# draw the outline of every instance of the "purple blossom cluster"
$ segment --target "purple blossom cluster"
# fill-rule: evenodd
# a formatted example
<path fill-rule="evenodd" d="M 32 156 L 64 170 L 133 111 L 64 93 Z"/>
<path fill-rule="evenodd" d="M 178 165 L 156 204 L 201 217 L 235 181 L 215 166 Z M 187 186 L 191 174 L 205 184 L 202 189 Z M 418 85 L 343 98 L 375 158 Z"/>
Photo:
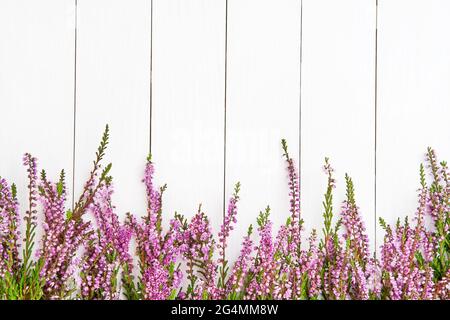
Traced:
<path fill-rule="evenodd" d="M 83 256 L 81 260 L 80 275 L 81 280 L 80 289 L 80 294 L 83 299 L 118 299 L 120 295 L 118 279 L 118 274 L 120 270 L 120 266 L 127 266 L 131 271 L 132 258 L 129 252 L 129 245 L 133 231 L 126 225 L 121 225 L 112 202 L 111 197 L 113 193 L 112 183 L 108 182 L 102 188 L 98 190 L 93 202 L 89 208 L 95 218 L 97 228 L 85 239 Z"/>
<path fill-rule="evenodd" d="M 136 254 L 139 260 L 140 274 L 140 282 L 137 288 L 133 281 L 132 273 L 133 268 L 131 263 L 127 269 L 127 290 L 126 294 L 129 298 L 133 297 L 152 300 L 161 300 L 168 299 L 176 294 L 176 291 L 182 280 L 182 273 L 176 260 L 180 252 L 179 240 L 181 236 L 179 231 L 181 227 L 180 221 L 175 218 L 170 221 L 170 226 L 168 231 L 164 232 L 162 228 L 162 196 L 166 187 L 164 186 L 158 190 L 154 187 L 153 182 L 154 166 L 149 157 L 147 162 L 143 181 L 146 187 L 147 201 L 147 214 L 140 222 L 132 215 L 128 216 L 127 224 L 133 232 L 137 243 Z"/>
<path fill-rule="evenodd" d="M 437 163 L 435 152 L 429 147 L 426 157 L 427 166 L 430 170 L 432 179 L 430 187 L 426 184 L 425 168 L 421 166 L 420 174 L 421 186 L 419 193 L 418 207 L 412 225 L 407 219 L 402 223 L 399 219 L 394 227 L 388 226 L 383 220 L 381 223 L 386 232 L 383 244 L 381 248 L 381 266 L 383 277 L 383 287 L 387 293 L 386 298 L 395 300 L 406 299 L 448 299 L 450 290 L 449 282 L 450 256 L 450 236 L 449 232 L 450 220 L 450 205 L 449 172 L 446 162 Z"/>
<path fill-rule="evenodd" d="M 5 179 L 0 178 L 0 277 L 4 278 L 7 273 L 12 274 L 18 270 L 20 262 L 18 243 L 20 232 L 18 228 L 19 224 L 18 202 L 14 193 L 14 186 L 10 187 Z"/>
<path fill-rule="evenodd" d="M 114 190 L 109 165 L 103 168 L 101 162 L 108 144 L 109 132 L 107 127 L 97 152 L 93 167 L 79 199 L 71 209 L 66 208 L 67 195 L 64 170 L 56 183 L 50 181 L 43 170 L 38 177 L 37 160 L 29 154 L 25 154 L 23 161 L 28 173 L 28 205 L 24 214 L 25 233 L 22 240 L 20 232 L 20 216 L 16 187 L 0 177 L 0 298 L 5 299 L 140 299 L 157 300 L 174 299 L 263 299 L 324 300 L 349 299 L 359 300 L 378 299 L 399 300 L 450 299 L 450 174 L 446 162 L 438 162 L 434 150 L 428 149 L 426 156 L 426 166 L 421 166 L 418 206 L 413 219 L 398 220 L 396 224 L 390 225 L 380 218 L 385 235 L 377 254 L 371 251 L 370 241 L 356 200 L 353 179 L 345 175 L 346 195 L 336 214 L 333 201 L 333 192 L 336 187 L 333 168 L 327 158 L 323 167 L 327 178 L 327 187 L 324 197 L 322 214 L 324 222 L 321 235 L 315 229 L 305 236 L 300 208 L 300 181 L 294 160 L 289 155 L 286 141 L 282 140 L 283 155 L 286 162 L 290 206 L 289 215 L 285 223 L 275 232 L 268 207 L 258 215 L 255 229 L 252 224 L 243 238 L 239 256 L 235 261 L 229 261 L 227 244 L 238 219 L 240 183 L 236 185 L 225 212 L 223 222 L 216 236 L 202 206 L 189 218 L 177 213 L 165 224 L 163 220 L 163 196 L 166 186 L 155 187 L 153 180 L 156 170 L 149 156 L 145 168 L 143 182 L 146 192 L 147 212 L 141 218 L 129 213 L 122 223 L 112 200 Z M 38 248 L 34 250 L 35 232 L 40 220 L 43 233 Z"/>

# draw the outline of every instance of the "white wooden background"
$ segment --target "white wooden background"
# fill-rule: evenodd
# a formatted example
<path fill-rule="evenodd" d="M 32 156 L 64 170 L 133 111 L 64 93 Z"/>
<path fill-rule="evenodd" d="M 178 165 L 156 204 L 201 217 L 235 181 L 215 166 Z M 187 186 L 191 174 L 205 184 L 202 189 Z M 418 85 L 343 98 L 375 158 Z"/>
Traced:
<path fill-rule="evenodd" d="M 69 206 L 80 190 L 89 170 L 104 124 L 109 123 L 112 131 L 108 160 L 112 161 L 116 190 L 115 202 L 119 213 L 145 214 L 144 190 L 141 179 L 146 156 L 151 150 L 157 169 L 157 183 L 169 183 L 164 204 L 166 219 L 176 211 L 191 216 L 201 201 L 216 230 L 222 222 L 224 205 L 236 181 L 241 181 L 242 188 L 238 227 L 232 238 L 233 255 L 245 231 L 264 207 L 270 203 L 276 225 L 283 223 L 289 214 L 285 165 L 281 156 L 280 139 L 286 138 L 301 172 L 302 208 L 307 230 L 320 227 L 322 216 L 321 202 L 327 180 L 321 170 L 325 155 L 330 157 L 337 174 L 336 209 L 345 196 L 344 173 L 349 172 L 356 184 L 357 196 L 371 239 L 382 236 L 375 220 L 381 216 L 390 221 L 415 211 L 419 166 L 427 146 L 433 146 L 441 157 L 449 160 L 450 71 L 450 0 L 377 0 L 346 0 L 0 0 L 0 175 L 16 182 L 21 191 L 20 201 L 25 201 L 26 174 L 20 163 L 23 152 L 32 152 L 54 178 L 62 167 L 67 170 L 70 189 Z"/>

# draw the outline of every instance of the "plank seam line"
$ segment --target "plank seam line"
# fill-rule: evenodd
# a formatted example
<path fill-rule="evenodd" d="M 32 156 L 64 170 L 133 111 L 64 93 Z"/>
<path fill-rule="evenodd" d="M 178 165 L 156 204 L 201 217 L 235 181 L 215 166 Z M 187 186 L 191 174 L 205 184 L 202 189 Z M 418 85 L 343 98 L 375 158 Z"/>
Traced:
<path fill-rule="evenodd" d="M 149 120 L 150 124 L 149 133 L 149 152 L 151 155 L 152 151 L 152 127 L 153 119 L 152 121 L 153 107 L 153 102 L 152 104 L 153 98 L 153 19 L 153 0 L 151 0 L 150 5 L 150 19 L 151 17 L 150 26 L 150 64 L 149 77 L 150 75 L 149 84 Z"/>
<path fill-rule="evenodd" d="M 224 140 L 223 173 L 223 219 L 225 219 L 226 209 L 226 169 L 227 137 L 227 67 L 228 61 L 227 57 L 228 53 L 228 0 L 225 0 L 225 37 L 224 60 L 224 129 L 223 133 L 224 135 Z"/>
<path fill-rule="evenodd" d="M 303 42 L 302 44 L 303 38 L 303 0 L 300 0 L 300 37 L 299 41 L 300 43 L 299 66 L 299 152 L 298 157 L 299 155 L 298 161 L 299 179 L 299 183 L 300 201 L 302 197 L 302 176 L 301 172 L 302 167 L 301 164 L 302 134 L 302 69 L 303 47 Z M 301 200 L 299 205 L 301 211 L 302 204 Z"/>
<path fill-rule="evenodd" d="M 378 141 L 377 137 L 378 133 L 377 134 L 378 121 L 377 116 L 378 118 L 378 98 L 377 100 L 378 92 L 378 0 L 375 0 L 376 9 L 375 16 L 375 62 L 374 69 L 375 67 L 374 73 L 375 71 L 374 78 L 374 110 L 375 114 L 374 125 L 374 217 L 375 221 L 374 228 L 375 253 L 376 258 L 377 244 L 377 147 Z"/>
<path fill-rule="evenodd" d="M 77 48 L 78 26 L 77 28 L 78 20 L 78 0 L 74 0 L 75 19 L 74 24 L 74 76 L 73 81 L 74 79 L 73 98 L 73 148 L 72 153 L 73 151 L 72 160 L 72 211 L 74 207 L 75 195 L 75 183 L 76 149 L 76 122 L 77 100 Z"/>

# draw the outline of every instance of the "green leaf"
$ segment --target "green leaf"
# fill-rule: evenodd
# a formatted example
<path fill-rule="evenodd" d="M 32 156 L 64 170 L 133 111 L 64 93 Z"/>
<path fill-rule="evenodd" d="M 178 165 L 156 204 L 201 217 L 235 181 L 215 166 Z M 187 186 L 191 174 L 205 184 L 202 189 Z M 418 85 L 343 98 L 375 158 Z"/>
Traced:
<path fill-rule="evenodd" d="M 13 183 L 11 186 L 12 197 L 13 199 L 17 199 L 17 188 L 15 184 Z"/>
<path fill-rule="evenodd" d="M 61 197 L 63 193 L 64 189 L 63 181 L 62 183 L 61 181 L 57 183 L 57 192 L 59 197 Z"/>

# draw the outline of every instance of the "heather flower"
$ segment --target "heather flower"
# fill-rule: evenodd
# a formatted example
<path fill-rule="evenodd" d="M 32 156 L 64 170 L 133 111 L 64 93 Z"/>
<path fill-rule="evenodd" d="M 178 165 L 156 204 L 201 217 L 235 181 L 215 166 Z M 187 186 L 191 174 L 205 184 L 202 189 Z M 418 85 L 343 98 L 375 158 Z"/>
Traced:
<path fill-rule="evenodd" d="M 126 295 L 131 298 L 141 298 L 151 300 L 157 300 L 175 298 L 177 292 L 182 280 L 182 273 L 179 265 L 175 265 L 177 257 L 180 253 L 180 242 L 181 223 L 178 216 L 171 220 L 169 230 L 164 234 L 162 227 L 162 196 L 167 186 L 161 187 L 158 192 L 154 187 L 153 182 L 154 166 L 151 161 L 151 157 L 148 157 L 143 182 L 145 184 L 147 197 L 147 214 L 140 223 L 131 215 L 128 216 L 127 224 L 133 231 L 137 244 L 136 253 L 139 258 L 139 262 L 141 277 L 137 290 L 134 284 L 131 272 L 132 266 L 125 268 L 124 273 L 123 282 L 125 283 Z"/>
<path fill-rule="evenodd" d="M 423 259 L 422 251 L 428 244 L 428 238 L 422 236 L 418 231 L 419 227 L 412 228 L 406 219 L 404 224 L 397 222 L 395 228 L 385 225 L 386 231 L 385 241 L 382 246 L 381 253 L 381 261 L 383 272 L 383 290 L 386 294 L 386 298 L 394 300 L 405 299 L 425 299 L 430 298 L 431 274 L 431 269 L 429 263 Z"/>
<path fill-rule="evenodd" d="M 322 295 L 324 299 L 344 299 L 347 297 L 348 283 L 349 262 L 347 241 L 339 236 L 338 231 L 343 220 L 339 220 L 333 228 L 333 190 L 336 186 L 336 182 L 333 176 L 334 170 L 331 165 L 328 158 L 325 158 L 325 164 L 322 168 L 327 176 L 327 189 L 324 196 L 323 207 L 323 216 L 324 220 L 323 237 L 320 244 L 320 248 L 323 259 L 322 286 Z"/>
<path fill-rule="evenodd" d="M 63 298 L 71 295 L 73 288 L 68 287 L 68 283 L 73 275 L 75 268 L 75 256 L 83 241 L 90 223 L 79 220 L 75 220 L 69 215 L 67 217 L 64 204 L 66 199 L 66 191 L 64 177 L 64 173 L 62 172 L 59 182 L 55 184 L 49 181 L 43 170 L 39 186 L 40 194 L 39 199 L 43 208 L 44 214 L 44 233 L 42 237 L 42 245 L 37 257 L 44 262 L 40 271 L 40 275 L 44 282 L 44 293 L 46 297 L 52 299 Z"/>
<path fill-rule="evenodd" d="M 350 263 L 350 255 L 348 245 L 349 244 L 342 241 L 339 241 L 335 249 L 335 255 L 333 260 L 331 261 L 328 272 L 329 290 L 329 298 L 342 300 L 345 299 L 349 299 L 349 291 Z"/>
<path fill-rule="evenodd" d="M 436 285 L 434 293 L 434 299 L 446 300 L 450 300 L 450 271 L 448 271 L 446 275 L 440 280 L 438 282 Z"/>
<path fill-rule="evenodd" d="M 185 220 L 182 236 L 183 240 L 180 251 L 184 260 L 186 261 L 186 273 L 188 282 L 188 286 L 185 293 L 186 298 L 195 299 L 199 299 L 208 298 L 213 299 L 218 297 L 219 293 L 215 283 L 218 268 L 213 258 L 216 244 L 212 234 L 211 226 L 207 217 L 201 210 L 201 205 L 198 211 L 191 219 L 189 225 Z"/>
<path fill-rule="evenodd" d="M 381 261 L 383 272 L 383 290 L 387 298 L 395 300 L 404 299 L 427 299 L 431 298 L 433 288 L 432 281 L 432 272 L 429 259 L 424 253 L 431 247 L 430 239 L 427 234 L 423 229 L 422 220 L 420 217 L 422 210 L 419 208 L 415 227 L 411 226 L 407 218 L 402 225 L 399 220 L 394 228 L 386 224 L 381 220 L 382 225 L 386 231 L 386 236 L 381 251 Z"/>
<path fill-rule="evenodd" d="M 367 235 L 365 226 L 355 201 L 353 182 L 351 178 L 346 174 L 347 192 L 347 199 L 343 203 L 341 213 L 341 218 L 342 224 L 345 230 L 343 237 L 351 243 L 352 252 L 355 258 L 363 269 L 368 262 L 370 258 L 369 240 Z"/>
<path fill-rule="evenodd" d="M 128 226 L 121 226 L 115 208 L 112 204 L 111 197 L 113 193 L 112 183 L 109 180 L 108 183 L 98 190 L 93 202 L 90 206 L 90 210 L 95 218 L 97 228 L 85 242 L 85 250 L 82 261 L 81 270 L 81 297 L 85 299 L 119 299 L 119 294 L 118 273 L 121 265 L 126 265 L 127 270 L 132 270 L 132 259 L 128 251 L 129 242 L 131 238 L 131 231 Z"/>
<path fill-rule="evenodd" d="M 228 268 L 228 262 L 226 259 L 226 254 L 227 240 L 237 221 L 236 217 L 237 213 L 237 203 L 239 200 L 240 183 L 238 182 L 235 186 L 233 195 L 230 199 L 228 205 L 227 213 L 226 214 L 218 236 L 219 240 L 218 241 L 217 247 L 219 251 L 219 255 L 218 264 L 220 265 L 219 270 L 220 276 L 218 286 L 222 294 L 224 294 L 225 285 Z"/>
<path fill-rule="evenodd" d="M 299 179 L 296 167 L 294 161 L 290 156 L 288 152 L 286 140 L 282 139 L 282 144 L 285 160 L 287 164 L 288 177 L 288 181 L 290 201 L 290 224 L 289 228 L 290 238 L 288 245 L 288 250 L 292 252 L 298 256 L 299 254 L 301 243 L 301 237 L 300 235 L 302 228 L 303 221 L 301 220 L 300 211 L 300 198 Z"/>
<path fill-rule="evenodd" d="M 14 184 L 10 187 L 5 179 L 0 178 L 0 278 L 4 278 L 7 273 L 11 275 L 15 273 L 19 268 L 20 264 L 19 251 L 19 245 L 18 243 L 20 235 L 19 227 L 19 222 L 18 203 L 16 197 L 16 193 Z"/>
<path fill-rule="evenodd" d="M 245 288 L 247 280 L 247 276 L 249 272 L 250 265 L 252 261 L 253 246 L 253 242 L 251 238 L 253 228 L 251 224 L 246 235 L 243 240 L 241 249 L 240 254 L 234 265 L 229 278 L 227 281 L 226 287 L 227 297 L 232 298 L 242 298 L 245 293 Z"/>
<path fill-rule="evenodd" d="M 256 255 L 250 268 L 249 268 L 247 280 L 248 282 L 247 290 L 245 298 L 253 300 L 265 298 L 270 298 L 274 293 L 274 283 L 276 268 L 275 251 L 272 236 L 272 223 L 269 219 L 270 209 L 268 206 L 265 211 L 260 213 L 257 220 L 258 226 L 258 232 L 260 240 L 259 245 L 254 247 Z"/>
<path fill-rule="evenodd" d="M 355 198 L 353 180 L 346 174 L 347 198 L 343 203 L 341 213 L 341 220 L 344 230 L 343 237 L 348 245 L 350 257 L 350 263 L 351 267 L 350 271 L 352 275 L 350 284 L 349 293 L 352 299 L 366 300 L 379 294 L 380 288 L 380 276 L 378 270 L 378 262 L 370 256 L 369 239 L 361 216 Z"/>
<path fill-rule="evenodd" d="M 304 266 L 308 281 L 307 290 L 304 294 L 304 298 L 316 299 L 320 296 L 321 278 L 321 272 L 323 265 L 323 255 L 316 244 L 317 240 L 317 232 L 313 229 L 310 236 L 308 240 L 309 244 L 309 249 L 305 254 L 305 258 Z"/>
<path fill-rule="evenodd" d="M 387 232 L 382 247 L 382 254 L 381 261 L 383 272 L 383 286 L 384 298 L 395 299 L 429 299 L 444 296 L 440 291 L 446 287 L 440 281 L 445 278 L 450 266 L 449 257 L 449 248 L 446 244 L 449 235 L 448 230 L 449 222 L 449 198 L 448 179 L 446 163 L 442 162 L 439 169 L 434 151 L 429 147 L 427 154 L 428 167 L 430 170 L 433 181 L 430 187 L 427 186 L 424 165 L 420 169 L 420 176 L 421 188 L 419 192 L 419 204 L 414 219 L 415 225 L 411 226 L 407 219 L 402 225 L 399 220 L 394 228 L 388 225 L 382 220 L 380 222 Z M 434 229 L 429 231 L 426 227 L 425 219 L 428 215 L 434 223 Z"/>
<path fill-rule="evenodd" d="M 111 168 L 111 164 L 105 167 L 99 177 L 100 164 L 108 144 L 110 127 L 106 126 L 100 145 L 97 151 L 93 169 L 81 195 L 73 210 L 65 211 L 66 191 L 64 170 L 62 171 L 58 183 L 53 183 L 48 180 L 44 171 L 42 171 L 38 187 L 39 193 L 39 200 L 43 208 L 44 216 L 42 245 L 38 255 L 40 263 L 40 277 L 44 283 L 43 288 L 45 298 L 54 299 L 70 297 L 76 289 L 69 285 L 74 282 L 73 277 L 77 265 L 76 256 L 79 249 L 86 239 L 91 235 L 89 222 L 83 221 L 82 217 L 93 203 L 98 191 L 102 189 L 111 179 L 108 175 Z"/>
<path fill-rule="evenodd" d="M 428 257 L 434 252 L 435 256 L 431 264 L 433 269 L 435 278 L 439 280 L 445 277 L 450 267 L 450 188 L 449 173 L 447 163 L 443 160 L 439 165 L 434 149 L 428 148 L 426 158 L 432 179 L 432 183 L 428 188 L 423 166 L 421 166 L 421 178 L 422 194 L 420 198 L 420 208 L 424 217 L 431 217 L 433 224 L 433 228 L 431 236 L 434 247 L 428 251 Z"/>
<path fill-rule="evenodd" d="M 28 208 L 25 214 L 24 220 L 26 225 L 25 239 L 22 240 L 25 242 L 24 260 L 24 264 L 27 265 L 31 257 L 32 253 L 31 243 L 37 224 L 37 209 L 36 211 L 37 203 L 37 193 L 38 195 L 37 186 L 38 182 L 37 171 L 37 159 L 33 157 L 28 153 L 26 153 L 23 158 L 23 165 L 27 167 L 28 179 L 29 182 L 28 187 L 28 195 L 29 199 Z"/>
<path fill-rule="evenodd" d="M 299 298 L 302 294 L 302 279 L 304 279 L 303 271 L 304 266 L 303 252 L 301 248 L 301 233 L 303 222 L 300 215 L 300 205 L 299 180 L 297 170 L 294 161 L 289 155 L 286 141 L 283 138 L 282 144 L 285 160 L 287 164 L 289 193 L 290 201 L 290 216 L 287 221 L 285 226 L 280 229 L 275 244 L 275 254 L 277 262 L 277 267 L 281 270 L 275 274 L 275 284 L 273 288 L 274 299 L 292 299 Z"/>

